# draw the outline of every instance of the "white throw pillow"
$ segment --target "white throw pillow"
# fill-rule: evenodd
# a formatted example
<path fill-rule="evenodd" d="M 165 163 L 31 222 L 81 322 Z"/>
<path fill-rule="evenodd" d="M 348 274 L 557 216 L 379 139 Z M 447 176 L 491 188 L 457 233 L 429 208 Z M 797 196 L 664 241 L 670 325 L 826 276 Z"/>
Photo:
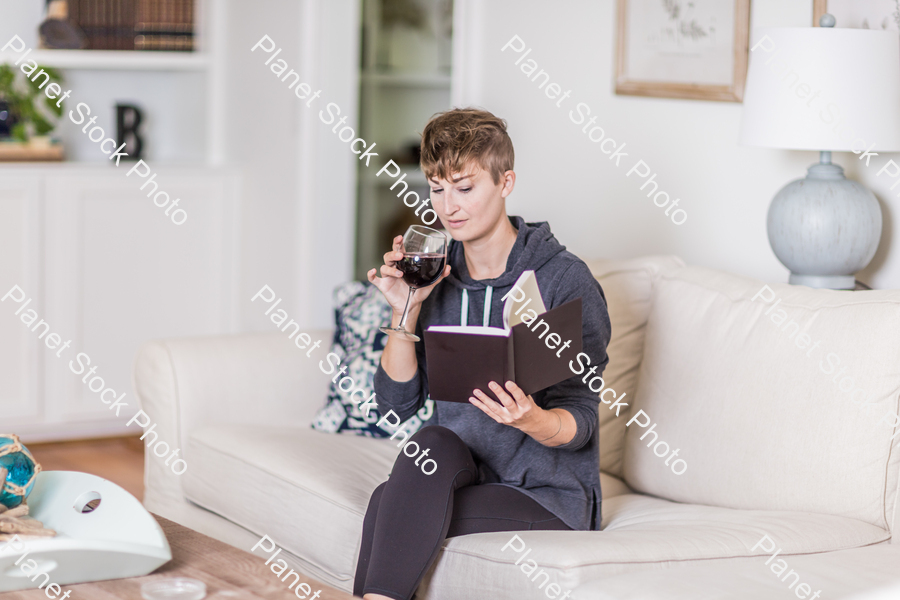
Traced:
<path fill-rule="evenodd" d="M 655 285 L 633 413 L 642 410 L 656 426 L 639 427 L 644 417 L 628 426 L 625 455 L 625 480 L 633 489 L 676 501 L 744 509 L 807 511 L 855 518 L 888 529 L 897 492 L 900 433 L 895 427 L 900 401 L 900 291 L 834 291 L 762 282 L 700 267 L 688 267 L 661 276 Z M 687 466 L 680 476 L 657 455 L 678 449 Z"/>
<path fill-rule="evenodd" d="M 683 260 L 673 256 L 655 256 L 626 260 L 595 260 L 585 261 L 602 288 L 606 297 L 612 332 L 607 352 L 610 360 L 603 374 L 604 382 L 620 396 L 625 393 L 627 398 L 634 396 L 639 368 L 642 359 L 645 327 L 650 310 L 653 282 L 659 274 L 684 266 Z M 600 470 L 623 478 L 623 461 L 627 415 L 623 410 L 617 419 L 615 411 L 609 411 L 609 405 L 600 404 L 599 417 Z"/>

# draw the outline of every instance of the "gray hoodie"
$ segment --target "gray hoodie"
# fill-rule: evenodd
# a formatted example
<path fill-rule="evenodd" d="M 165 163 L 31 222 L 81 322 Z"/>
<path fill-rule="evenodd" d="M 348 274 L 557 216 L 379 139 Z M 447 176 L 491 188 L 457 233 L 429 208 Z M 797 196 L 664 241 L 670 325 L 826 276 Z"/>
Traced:
<path fill-rule="evenodd" d="M 570 443 L 552 448 L 543 445 L 513 427 L 495 422 L 473 404 L 435 401 L 435 414 L 426 425 L 441 425 L 454 431 L 468 446 L 479 468 L 479 483 L 498 483 L 514 487 L 531 497 L 575 530 L 599 530 L 601 495 L 599 478 L 598 395 L 590 391 L 579 375 L 573 377 L 532 395 L 536 404 L 544 409 L 563 408 L 572 414 L 577 424 L 577 432 Z M 551 233 L 548 223 L 525 223 L 522 217 L 508 217 L 519 232 L 503 274 L 492 280 L 474 280 L 469 276 L 462 244 L 452 240 L 447 255 L 452 272 L 432 292 L 422 305 L 416 331 L 420 338 L 429 325 L 484 325 L 502 327 L 502 299 L 524 270 L 534 270 L 547 310 L 581 297 L 583 310 L 583 349 L 600 375 L 608 362 L 606 351 L 611 331 L 605 298 L 602 289 L 582 260 L 566 250 Z M 408 382 L 396 382 L 379 366 L 374 378 L 374 387 L 382 414 L 391 408 L 403 421 L 412 416 L 424 403 L 428 393 L 426 358 L 423 342 L 417 342 L 418 372 Z"/>

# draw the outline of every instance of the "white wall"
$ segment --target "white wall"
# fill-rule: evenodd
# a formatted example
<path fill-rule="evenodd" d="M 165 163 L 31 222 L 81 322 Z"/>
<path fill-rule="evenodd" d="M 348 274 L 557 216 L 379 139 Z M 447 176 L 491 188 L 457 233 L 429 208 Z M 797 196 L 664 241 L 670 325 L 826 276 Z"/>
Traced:
<path fill-rule="evenodd" d="M 37 25 L 43 20 L 44 10 L 44 2 L 33 0 L 29 1 L 17 0 L 0 0 L 0 42 L 0 47 L 4 46 L 15 34 L 22 38 L 28 47 L 36 48 L 38 43 L 38 32 L 36 26 L 23 27 L 22 24 Z"/>
<path fill-rule="evenodd" d="M 580 256 L 617 258 L 662 253 L 679 255 L 689 263 L 722 269 L 770 281 L 786 281 L 788 273 L 770 250 L 766 233 L 766 213 L 773 195 L 788 182 L 804 176 L 806 167 L 819 159 L 817 153 L 737 146 L 742 104 L 734 103 L 632 97 L 614 95 L 616 2 L 612 0 L 567 0 L 551 3 L 538 0 L 458 0 L 458 23 L 466 48 L 456 48 L 457 58 L 463 57 L 463 70 L 454 74 L 457 105 L 478 104 L 507 120 L 516 151 L 517 186 L 508 203 L 508 211 L 534 221 L 548 220 L 559 240 Z M 900 247 L 891 240 L 900 218 L 886 178 L 875 179 L 876 168 L 860 169 L 855 155 L 844 153 L 833 156 L 851 177 L 872 188 L 881 201 L 886 223 L 881 245 L 872 264 L 857 277 L 878 288 L 900 288 Z M 750 26 L 808 26 L 813 18 L 811 0 L 754 0 Z M 519 55 L 499 50 L 516 34 L 533 50 L 529 56 L 572 96 L 558 108 L 514 64 Z M 625 173 L 640 158 L 653 168 L 661 189 L 678 198 L 689 219 L 678 227 L 638 189 L 643 182 Z M 627 147 L 618 169 L 568 116 L 580 101 L 588 104 L 607 134 Z"/>
<path fill-rule="evenodd" d="M 353 278 L 356 211 L 357 170 L 358 156 L 351 151 L 348 143 L 339 140 L 333 130 L 338 120 L 346 116 L 346 125 L 356 128 L 358 123 L 361 9 L 360 0 L 305 0 L 301 36 L 303 40 L 304 70 L 314 90 L 322 89 L 322 95 L 307 108 L 305 102 L 298 102 L 301 124 L 300 153 L 294 166 L 300 183 L 295 251 L 298 257 L 294 281 L 299 321 L 318 327 L 332 327 L 334 322 L 332 291 L 336 286 Z M 335 103 L 340 110 L 340 118 L 335 108 L 326 111 L 328 103 Z M 335 125 L 324 124 L 333 118 Z M 373 161 L 382 160 L 383 153 Z"/>
<path fill-rule="evenodd" d="M 296 209 L 297 185 L 293 177 L 298 131 L 298 122 L 292 97 L 264 63 L 269 55 L 249 51 L 263 35 L 268 35 L 283 49 L 280 56 L 290 64 L 299 62 L 300 5 L 292 0 L 269 0 L 259 3 L 232 0 L 227 4 L 225 20 L 226 34 L 224 47 L 225 63 L 226 113 L 232 124 L 225 132 L 225 161 L 242 172 L 241 277 L 238 293 L 243 329 L 266 330 L 264 311 L 253 310 L 249 298 L 265 284 L 289 299 L 292 270 L 296 260 L 292 247 L 294 214 Z"/>
<path fill-rule="evenodd" d="M 282 305 L 292 318 L 309 327 L 329 326 L 332 322 L 331 291 L 335 285 L 351 278 L 354 241 L 355 156 L 318 118 L 318 111 L 333 101 L 351 116 L 348 123 L 356 123 L 359 10 L 355 0 L 268 0 L 252 3 L 230 0 L 226 13 L 225 75 L 226 112 L 234 125 L 227 130 L 225 160 L 243 172 L 242 209 L 242 279 L 238 291 L 243 329 L 270 331 L 274 326 L 264 314 L 267 306 L 249 299 L 266 284 L 284 299 Z M 308 107 L 269 68 L 281 58 L 321 95 Z M 266 34 L 283 50 L 269 66 L 263 64 L 272 55 L 249 50 Z"/>

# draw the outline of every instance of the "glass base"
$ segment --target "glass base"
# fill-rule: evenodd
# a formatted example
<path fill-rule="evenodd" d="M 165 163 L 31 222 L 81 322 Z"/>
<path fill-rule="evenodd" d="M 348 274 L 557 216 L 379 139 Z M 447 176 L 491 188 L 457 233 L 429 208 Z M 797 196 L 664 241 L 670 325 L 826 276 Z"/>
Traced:
<path fill-rule="evenodd" d="M 379 328 L 381 332 L 397 338 L 409 341 L 416 342 L 420 341 L 420 338 L 416 335 L 407 331 L 407 330 L 400 328 L 395 328 L 384 326 Z"/>

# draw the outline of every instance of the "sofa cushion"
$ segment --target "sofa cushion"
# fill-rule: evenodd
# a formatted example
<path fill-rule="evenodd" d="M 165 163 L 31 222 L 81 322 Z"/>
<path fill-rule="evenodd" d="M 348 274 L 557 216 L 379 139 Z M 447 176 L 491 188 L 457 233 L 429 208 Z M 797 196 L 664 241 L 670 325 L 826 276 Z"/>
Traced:
<path fill-rule="evenodd" d="M 267 534 L 282 548 L 327 573 L 337 581 L 352 583 L 363 518 L 372 491 L 387 478 L 399 449 L 389 440 L 358 436 L 340 436 L 305 428 L 287 427 L 246 427 L 224 425 L 198 429 L 189 440 L 190 468 L 182 477 L 185 496 L 191 501 L 261 536 Z"/>
<path fill-rule="evenodd" d="M 643 350 L 645 328 L 651 305 L 653 282 L 659 274 L 684 266 L 683 260 L 673 256 L 653 256 L 628 260 L 589 260 L 585 262 L 601 286 L 606 297 L 612 332 L 607 351 L 610 360 L 603 374 L 604 381 L 620 395 L 624 392 L 630 397 L 634 396 Z M 603 410 L 606 406 L 602 404 L 599 412 L 600 460 L 600 470 L 619 477 L 623 477 L 622 473 L 627 415 L 623 412 L 617 419 L 615 411 Z"/>
<path fill-rule="evenodd" d="M 689 267 L 663 274 L 656 282 L 633 411 L 643 410 L 647 416 L 629 426 L 626 439 L 625 480 L 634 490 L 683 502 L 744 509 L 808 511 L 854 518 L 888 530 L 897 490 L 900 435 L 893 438 L 900 399 L 900 291 L 836 291 L 762 282 L 700 267 Z M 662 457 L 678 448 L 685 470 L 680 476 Z"/>
<path fill-rule="evenodd" d="M 326 572 L 348 590 L 354 574 L 363 518 L 372 490 L 386 479 L 399 449 L 391 441 L 353 436 L 337 436 L 303 428 L 221 426 L 198 429 L 189 441 L 190 468 L 182 477 L 187 499 L 259 535 L 269 535 L 280 546 L 319 572 Z M 605 492 L 622 485 L 602 473 L 604 532 L 527 532 L 533 534 L 549 534 L 533 552 L 555 570 L 572 569 L 568 576 L 579 582 L 597 574 L 622 572 L 619 563 L 639 564 L 650 562 L 746 555 L 748 540 L 757 541 L 764 530 L 784 544 L 785 552 L 811 551 L 858 546 L 886 539 L 886 531 L 854 520 L 830 516 L 786 513 L 766 513 L 684 505 L 632 494 L 610 497 Z M 476 557 L 469 566 L 487 579 L 470 579 L 469 592 L 497 575 L 505 581 L 504 571 L 490 569 L 497 562 L 511 565 L 515 560 L 498 551 L 509 535 L 498 544 L 495 534 L 479 534 L 450 540 L 444 553 Z M 457 558 L 444 557 L 438 560 L 437 570 L 446 580 L 459 582 L 459 571 L 445 571 Z"/>
<path fill-rule="evenodd" d="M 531 551 L 526 557 L 503 547 L 513 538 L 511 533 L 476 534 L 448 540 L 436 565 L 426 580 L 427 590 L 422 600 L 462 600 L 477 587 L 479 598 L 541 598 L 537 584 L 529 580 L 521 569 L 528 559 L 533 559 L 539 568 L 550 574 L 549 582 L 572 592 L 574 598 L 598 598 L 592 593 L 583 593 L 585 584 L 594 580 L 605 581 L 617 575 L 633 572 L 637 581 L 649 572 L 689 564 L 706 564 L 713 568 L 729 562 L 756 565 L 761 563 L 757 556 L 769 556 L 761 548 L 753 549 L 765 534 L 775 541 L 789 564 L 793 565 L 794 555 L 857 548 L 887 540 L 889 533 L 877 527 L 852 519 L 821 514 L 778 511 L 746 511 L 678 503 L 629 493 L 603 502 L 604 531 L 598 532 L 570 532 L 532 531 L 517 533 Z M 645 598 L 665 598 L 665 584 L 661 584 L 658 595 Z M 591 591 L 603 588 L 592 584 Z M 707 598 L 699 593 L 693 598 Z"/>
<path fill-rule="evenodd" d="M 631 573 L 596 579 L 579 586 L 574 596 L 596 600 L 741 600 L 795 600 L 802 596 L 809 598 L 818 591 L 818 598 L 848 598 L 853 593 L 853 600 L 895 600 L 900 597 L 897 570 L 900 563 L 900 548 L 890 545 L 881 544 L 828 553 L 791 556 L 785 560 L 789 568 L 799 574 L 799 580 L 786 570 L 780 579 L 772 569 L 776 562 L 766 565 L 767 556 L 739 561 L 712 561 L 673 566 L 651 572 Z M 797 591 L 804 582 L 808 587 Z"/>

